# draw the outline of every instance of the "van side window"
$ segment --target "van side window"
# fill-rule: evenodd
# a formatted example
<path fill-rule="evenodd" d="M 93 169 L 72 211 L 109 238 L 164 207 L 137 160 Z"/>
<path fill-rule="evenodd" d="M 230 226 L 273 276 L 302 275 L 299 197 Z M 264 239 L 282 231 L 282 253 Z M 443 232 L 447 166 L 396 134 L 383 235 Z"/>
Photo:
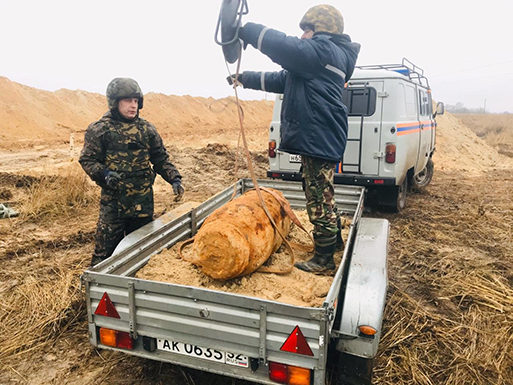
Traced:
<path fill-rule="evenodd" d="M 412 86 L 408 84 L 405 84 L 406 110 L 407 115 L 407 119 L 411 121 L 417 120 L 417 103 L 416 92 L 415 87 Z"/>
<path fill-rule="evenodd" d="M 397 115 L 399 119 L 406 120 L 407 118 L 407 112 L 406 99 L 405 88 L 403 83 L 400 83 L 396 85 L 398 86 L 397 90 Z"/>
<path fill-rule="evenodd" d="M 375 113 L 376 109 L 376 105 L 377 95 L 376 89 L 372 87 L 348 87 L 343 94 L 343 102 L 346 106 L 348 110 L 348 116 L 371 116 Z"/>
<path fill-rule="evenodd" d="M 425 111 L 424 109 L 425 105 L 424 102 L 423 91 L 419 90 L 419 107 L 420 115 L 423 116 L 425 115 Z"/>
<path fill-rule="evenodd" d="M 421 116 L 426 117 L 430 116 L 429 100 L 427 92 L 423 90 L 419 90 L 419 94 L 420 114 Z"/>

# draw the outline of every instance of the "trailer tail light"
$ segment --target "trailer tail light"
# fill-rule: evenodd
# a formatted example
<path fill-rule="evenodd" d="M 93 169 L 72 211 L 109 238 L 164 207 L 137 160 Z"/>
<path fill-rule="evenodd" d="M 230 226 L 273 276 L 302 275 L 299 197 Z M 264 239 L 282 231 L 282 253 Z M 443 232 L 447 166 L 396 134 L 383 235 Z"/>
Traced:
<path fill-rule="evenodd" d="M 289 377 L 288 384 L 291 385 L 310 385 L 311 381 L 311 370 L 304 368 L 297 367 L 293 366 L 288 366 L 289 372 Z"/>
<path fill-rule="evenodd" d="M 280 364 L 278 363 L 270 362 L 269 367 L 269 376 L 270 380 L 280 383 L 285 384 L 287 383 L 288 375 L 288 369 L 287 365 Z"/>
<path fill-rule="evenodd" d="M 311 370 L 309 369 L 272 362 L 269 362 L 269 379 L 278 383 L 290 385 L 311 385 Z"/>
<path fill-rule="evenodd" d="M 114 305 L 108 295 L 105 291 L 94 313 L 95 315 L 99 315 L 120 319 L 119 313 L 117 311 Z"/>
<path fill-rule="evenodd" d="M 128 349 L 132 350 L 134 341 L 128 332 L 123 332 L 105 328 L 100 328 L 99 332 L 100 334 L 100 342 L 104 345 L 113 347 L 118 348 Z"/>
<path fill-rule="evenodd" d="M 276 156 L 276 141 L 272 140 L 274 141 L 269 141 L 268 154 L 270 158 L 275 158 Z"/>
<path fill-rule="evenodd" d="M 283 351 L 305 355 L 312 356 L 314 355 L 303 334 L 297 325 L 279 350 Z"/>
<path fill-rule="evenodd" d="M 386 154 L 385 159 L 387 163 L 395 163 L 396 159 L 396 145 L 394 144 L 387 144 L 386 147 Z"/>

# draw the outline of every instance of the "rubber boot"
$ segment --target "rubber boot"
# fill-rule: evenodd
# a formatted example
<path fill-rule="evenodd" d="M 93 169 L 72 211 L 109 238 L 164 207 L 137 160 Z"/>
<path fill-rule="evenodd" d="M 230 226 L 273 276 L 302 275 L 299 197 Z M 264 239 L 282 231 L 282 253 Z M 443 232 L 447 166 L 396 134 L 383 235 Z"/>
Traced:
<path fill-rule="evenodd" d="M 336 237 L 336 250 L 339 251 L 343 250 L 345 245 L 344 246 L 344 241 L 343 241 L 341 232 L 342 226 L 340 217 L 338 218 L 337 219 L 337 223 L 338 231 Z"/>
<path fill-rule="evenodd" d="M 336 239 L 335 235 L 330 237 L 314 237 L 315 243 L 315 252 L 313 257 L 309 260 L 305 262 L 299 262 L 295 264 L 295 267 L 304 271 L 319 273 L 333 270 L 337 267 L 334 262 L 333 257 L 336 247 Z"/>

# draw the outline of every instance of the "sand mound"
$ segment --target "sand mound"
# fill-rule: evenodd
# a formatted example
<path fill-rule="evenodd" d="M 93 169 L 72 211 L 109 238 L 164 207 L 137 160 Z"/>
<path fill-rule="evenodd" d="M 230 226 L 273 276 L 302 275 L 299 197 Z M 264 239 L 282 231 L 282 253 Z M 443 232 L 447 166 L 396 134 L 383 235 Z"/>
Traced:
<path fill-rule="evenodd" d="M 513 167 L 513 160 L 500 154 L 497 150 L 489 145 L 466 126 L 460 120 L 449 113 L 445 113 L 444 115 L 437 117 L 437 124 L 436 150 L 434 156 L 435 170 L 458 171 L 468 172 L 472 174 L 477 174 L 492 169 L 505 169 Z"/>
<path fill-rule="evenodd" d="M 0 148 L 16 149 L 37 145 L 50 146 L 69 142 L 71 133 L 75 133 L 74 138 L 79 143 L 83 138 L 83 133 L 89 124 L 99 118 L 107 109 L 105 96 L 78 90 L 74 91 L 63 89 L 53 92 L 44 91 L 13 82 L 4 77 L 0 77 Z M 145 97 L 145 106 L 140 115 L 155 124 L 166 143 L 181 147 L 201 148 L 212 142 L 212 137 L 216 138 L 217 143 L 236 145 L 238 136 L 238 121 L 235 101 L 233 97 L 219 99 L 149 93 Z M 499 154 L 496 149 L 488 145 L 458 119 L 449 113 L 438 117 L 437 148 L 434 159 L 437 170 L 460 171 L 476 174 L 492 169 L 500 169 L 513 167 L 513 160 Z M 242 101 L 249 146 L 253 149 L 265 150 L 267 145 L 267 129 L 271 121 L 273 101 Z"/>
<path fill-rule="evenodd" d="M 4 77 L 0 77 L 0 148 L 17 149 L 37 145 L 52 145 L 69 142 L 71 133 L 76 133 L 75 140 L 81 141 L 85 130 L 90 123 L 99 119 L 107 110 L 107 103 L 104 95 L 78 90 L 74 91 L 63 89 L 53 92 L 40 90 L 13 82 Z M 140 115 L 155 124 L 163 138 L 169 142 L 177 140 L 190 146 L 201 147 L 210 142 L 212 136 L 216 136 L 219 142 L 236 142 L 238 122 L 236 105 L 234 98 L 219 99 L 149 93 L 145 97 L 145 106 Z M 256 129 L 265 137 L 272 115 L 273 101 L 241 101 L 245 116 L 245 125 L 249 131 Z"/>

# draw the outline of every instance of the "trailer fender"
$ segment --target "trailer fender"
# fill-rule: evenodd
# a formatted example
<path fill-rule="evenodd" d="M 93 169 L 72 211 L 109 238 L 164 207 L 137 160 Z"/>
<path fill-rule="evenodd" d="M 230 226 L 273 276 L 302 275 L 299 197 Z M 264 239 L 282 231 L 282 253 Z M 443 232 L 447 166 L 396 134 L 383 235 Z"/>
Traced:
<path fill-rule="evenodd" d="M 347 274 L 347 279 L 340 324 L 340 329 L 337 334 L 338 338 L 336 347 L 338 351 L 365 358 L 371 358 L 376 355 L 381 334 L 381 329 L 388 283 L 387 274 L 387 264 L 389 229 L 389 223 L 386 219 L 362 218 L 359 224 L 350 263 Z M 367 336 L 360 332 L 359 326 L 370 326 L 378 332 L 373 336 Z"/>

